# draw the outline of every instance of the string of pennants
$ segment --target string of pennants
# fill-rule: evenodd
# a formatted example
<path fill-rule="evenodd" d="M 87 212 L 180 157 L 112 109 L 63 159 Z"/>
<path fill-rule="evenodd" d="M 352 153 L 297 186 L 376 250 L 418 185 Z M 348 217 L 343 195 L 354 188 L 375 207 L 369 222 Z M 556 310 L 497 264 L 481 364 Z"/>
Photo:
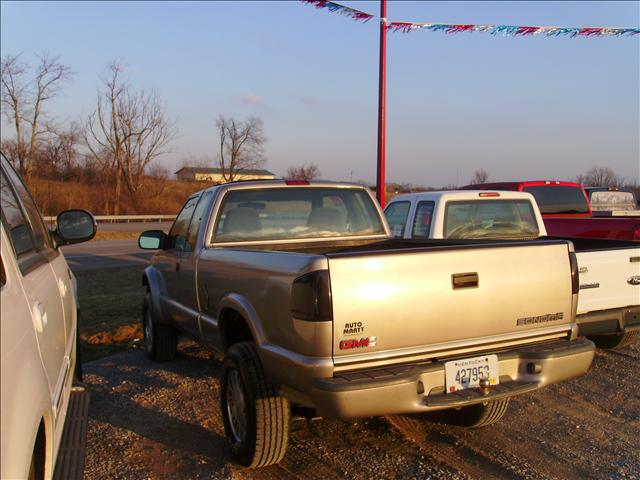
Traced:
<path fill-rule="evenodd" d="M 561 36 L 572 37 L 632 36 L 640 34 L 640 28 L 581 27 L 531 26 L 499 25 L 455 24 L 407 22 L 389 22 L 383 18 L 387 29 L 393 32 L 401 32 L 406 33 L 416 30 L 424 29 L 429 31 L 453 34 L 468 32 L 488 33 L 492 35 L 516 36 L 538 36 L 557 37 Z M 337 13 L 348 17 L 356 21 L 361 21 L 365 23 L 375 16 L 371 14 L 326 0 L 300 0 L 304 3 L 314 6 L 319 9 L 326 9 L 332 13 Z"/>

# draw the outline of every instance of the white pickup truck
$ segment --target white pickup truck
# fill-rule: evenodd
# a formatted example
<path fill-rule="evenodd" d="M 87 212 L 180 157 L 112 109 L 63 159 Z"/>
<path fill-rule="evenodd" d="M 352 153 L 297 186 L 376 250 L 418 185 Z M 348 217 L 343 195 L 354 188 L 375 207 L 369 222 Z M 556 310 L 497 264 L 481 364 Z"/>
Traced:
<path fill-rule="evenodd" d="M 532 195 L 526 192 L 465 190 L 425 192 L 401 195 L 394 198 L 386 207 L 385 214 L 394 237 L 408 239 L 526 239 L 548 236 L 538 207 Z M 601 348 L 620 348 L 630 344 L 640 328 L 640 243 L 631 241 L 608 240 L 584 238 L 571 238 L 576 252 L 580 277 L 577 319 L 580 334 L 593 339 Z"/>

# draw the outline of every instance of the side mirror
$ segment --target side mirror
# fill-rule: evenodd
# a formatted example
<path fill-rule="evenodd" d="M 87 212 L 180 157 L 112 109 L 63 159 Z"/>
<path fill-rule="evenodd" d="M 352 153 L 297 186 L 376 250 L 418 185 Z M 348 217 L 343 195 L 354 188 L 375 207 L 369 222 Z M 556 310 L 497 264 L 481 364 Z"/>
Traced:
<path fill-rule="evenodd" d="M 141 234 L 138 240 L 138 244 L 139 248 L 144 249 L 152 249 L 150 250 L 163 249 L 164 247 L 166 238 L 167 238 L 166 234 L 160 230 L 148 230 Z"/>
<path fill-rule="evenodd" d="M 84 210 L 68 210 L 60 213 L 57 217 L 56 222 L 57 227 L 55 233 L 59 245 L 65 245 L 79 243 L 93 239 L 97 231 L 97 226 L 96 221 L 92 214 Z"/>

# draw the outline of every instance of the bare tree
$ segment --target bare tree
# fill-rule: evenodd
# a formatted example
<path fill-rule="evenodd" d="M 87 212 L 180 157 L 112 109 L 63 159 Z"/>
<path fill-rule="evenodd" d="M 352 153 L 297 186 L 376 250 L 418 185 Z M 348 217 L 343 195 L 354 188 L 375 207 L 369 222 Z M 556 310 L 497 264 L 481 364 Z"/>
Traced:
<path fill-rule="evenodd" d="M 300 166 L 299 167 L 291 166 L 287 169 L 286 176 L 287 180 L 288 179 L 311 180 L 320 176 L 321 175 L 320 171 L 318 167 L 315 163 L 311 162 L 311 163 Z"/>
<path fill-rule="evenodd" d="M 260 167 L 265 163 L 264 150 L 265 137 L 263 131 L 263 121 L 257 117 L 250 117 L 244 122 L 231 118 L 220 116 L 216 122 L 219 135 L 220 157 L 219 161 L 224 181 L 231 182 L 244 170 Z"/>
<path fill-rule="evenodd" d="M 475 170 L 474 175 L 470 180 L 470 184 L 478 184 L 487 183 L 489 179 L 489 173 L 485 170 L 482 168 Z"/>
<path fill-rule="evenodd" d="M 29 65 L 20 61 L 19 55 L 7 55 L 1 59 L 1 103 L 4 117 L 15 127 L 15 142 L 14 161 L 20 173 L 30 182 L 33 171 L 34 162 L 38 148 L 39 139 L 48 132 L 43 126 L 43 107 L 45 103 L 53 98 L 59 93 L 62 83 L 69 80 L 73 74 L 69 67 L 59 62 L 59 57 L 52 57 L 47 54 L 41 54 L 33 78 L 26 78 L 30 69 Z"/>
<path fill-rule="evenodd" d="M 168 118 L 159 97 L 155 92 L 133 91 L 121 78 L 124 68 L 114 61 L 108 66 L 109 74 L 98 94 L 97 108 L 88 118 L 85 139 L 87 145 L 95 160 L 103 163 L 107 171 L 112 173 L 114 184 L 114 214 L 120 214 L 120 199 L 123 184 L 131 199 L 135 205 L 141 187 L 145 169 L 156 158 L 165 153 L 168 145 L 177 133 L 172 123 Z"/>
<path fill-rule="evenodd" d="M 608 167 L 595 166 L 588 169 L 583 175 L 579 175 L 576 179 L 577 182 L 587 186 L 621 187 L 624 182 L 624 180 L 616 174 L 612 169 Z"/>

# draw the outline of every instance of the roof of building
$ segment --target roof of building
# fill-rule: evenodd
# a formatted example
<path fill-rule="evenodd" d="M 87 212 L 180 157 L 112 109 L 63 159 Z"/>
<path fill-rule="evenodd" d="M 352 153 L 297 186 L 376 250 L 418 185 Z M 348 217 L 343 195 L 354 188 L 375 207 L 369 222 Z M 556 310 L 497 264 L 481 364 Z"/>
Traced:
<path fill-rule="evenodd" d="M 221 168 L 194 167 L 184 166 L 174 173 L 178 174 L 181 172 L 205 173 L 210 174 L 222 174 L 223 172 Z M 236 175 L 267 175 L 276 176 L 272 172 L 262 169 L 240 169 L 236 171 Z"/>

